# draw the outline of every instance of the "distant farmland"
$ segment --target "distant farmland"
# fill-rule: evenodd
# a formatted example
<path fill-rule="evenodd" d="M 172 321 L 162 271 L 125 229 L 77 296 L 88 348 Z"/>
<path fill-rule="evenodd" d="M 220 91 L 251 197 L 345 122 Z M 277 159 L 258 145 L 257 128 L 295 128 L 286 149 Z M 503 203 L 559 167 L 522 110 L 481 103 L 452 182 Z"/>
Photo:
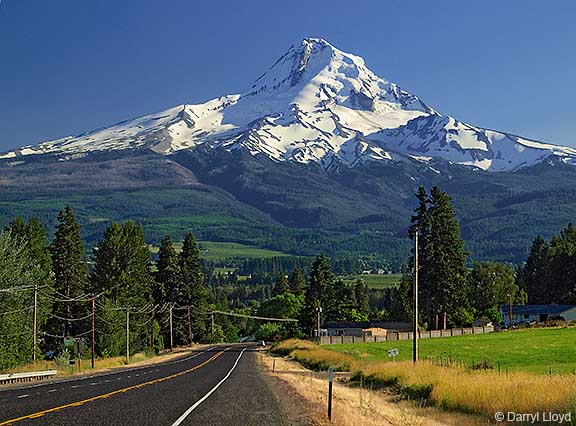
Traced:
<path fill-rule="evenodd" d="M 363 275 L 349 276 L 343 276 L 339 277 L 349 284 L 354 282 L 358 279 L 362 279 L 362 280 L 369 288 L 376 289 L 381 289 L 394 287 L 398 286 L 402 278 L 402 274 L 386 274 L 382 275 L 372 274 L 361 274 Z"/>
<path fill-rule="evenodd" d="M 232 242 L 198 241 L 201 258 L 208 260 L 219 260 L 227 258 L 244 258 L 248 259 L 253 258 L 266 258 L 282 256 L 288 256 L 288 254 L 278 251 L 256 247 L 256 246 Z M 182 247 L 182 242 L 175 242 L 174 245 L 178 253 Z M 151 246 L 150 248 L 153 253 L 158 253 L 158 246 Z"/>

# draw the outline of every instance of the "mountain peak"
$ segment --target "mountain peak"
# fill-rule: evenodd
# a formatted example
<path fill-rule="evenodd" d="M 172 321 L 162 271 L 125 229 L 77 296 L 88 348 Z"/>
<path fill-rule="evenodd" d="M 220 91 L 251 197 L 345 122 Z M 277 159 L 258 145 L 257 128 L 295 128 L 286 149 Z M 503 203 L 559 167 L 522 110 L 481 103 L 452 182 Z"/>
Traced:
<path fill-rule="evenodd" d="M 576 149 L 546 144 L 499 132 L 479 128 L 441 114 L 426 105 L 417 97 L 372 72 L 361 57 L 340 50 L 324 39 L 308 37 L 293 45 L 244 94 L 223 96 L 201 104 L 180 106 L 124 122 L 99 130 L 23 148 L 0 156 L 9 161 L 29 155 L 56 154 L 66 158 L 87 152 L 138 149 L 149 149 L 167 155 L 180 150 L 193 150 L 202 144 L 206 149 L 244 150 L 254 155 L 264 154 L 275 161 L 316 162 L 328 169 L 340 162 L 350 167 L 369 161 L 428 161 L 433 158 L 490 171 L 509 171 L 541 162 L 552 156 L 561 158 L 563 162 L 576 163 Z"/>
<path fill-rule="evenodd" d="M 256 80 L 248 94 L 252 94 L 292 88 L 299 85 L 308 83 L 324 71 L 333 72 L 342 71 L 348 67 L 348 74 L 363 74 L 357 68 L 361 68 L 366 71 L 364 62 L 362 58 L 341 51 L 325 40 L 320 38 L 304 38 L 301 42 L 293 45 L 274 63 L 270 69 Z"/>

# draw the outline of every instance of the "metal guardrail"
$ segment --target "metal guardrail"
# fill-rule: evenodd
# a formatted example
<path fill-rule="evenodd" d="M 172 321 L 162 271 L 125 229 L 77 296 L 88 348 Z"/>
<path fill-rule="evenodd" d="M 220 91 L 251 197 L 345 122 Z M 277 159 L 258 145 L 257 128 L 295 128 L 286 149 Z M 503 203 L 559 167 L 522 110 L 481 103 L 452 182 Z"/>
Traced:
<path fill-rule="evenodd" d="M 46 370 L 48 371 L 34 372 L 18 373 L 0 374 L 0 385 L 4 384 L 25 382 L 45 379 L 54 376 L 58 373 L 57 370 Z"/>

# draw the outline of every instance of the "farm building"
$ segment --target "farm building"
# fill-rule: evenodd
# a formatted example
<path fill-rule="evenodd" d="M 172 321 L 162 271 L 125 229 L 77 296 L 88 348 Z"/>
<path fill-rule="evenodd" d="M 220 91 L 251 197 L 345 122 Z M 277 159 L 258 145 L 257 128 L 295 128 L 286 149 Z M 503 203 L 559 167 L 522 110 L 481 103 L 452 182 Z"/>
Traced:
<path fill-rule="evenodd" d="M 550 320 L 561 320 L 572 321 L 576 320 L 576 305 L 512 305 L 512 323 L 518 323 L 535 321 L 538 322 L 544 322 Z M 502 305 L 500 309 L 505 324 L 509 326 L 510 318 L 510 305 Z"/>
<path fill-rule="evenodd" d="M 327 332 L 327 336 L 373 336 L 378 335 L 385 336 L 388 332 L 409 331 L 412 329 L 412 324 L 408 322 L 380 321 L 365 321 L 361 322 L 347 321 L 337 321 L 335 322 L 327 322 L 321 327 Z"/>

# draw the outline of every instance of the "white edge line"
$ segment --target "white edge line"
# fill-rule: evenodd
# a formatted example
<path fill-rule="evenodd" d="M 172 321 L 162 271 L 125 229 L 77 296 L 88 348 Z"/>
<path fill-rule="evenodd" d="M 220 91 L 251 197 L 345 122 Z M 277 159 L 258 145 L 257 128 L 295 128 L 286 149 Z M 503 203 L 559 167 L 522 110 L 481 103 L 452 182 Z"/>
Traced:
<path fill-rule="evenodd" d="M 239 355 L 236 360 L 234 364 L 225 377 L 218 382 L 214 387 L 199 400 L 195 403 L 182 414 L 171 426 L 178 426 L 185 420 L 188 415 L 202 403 L 213 393 L 216 391 L 219 386 L 227 380 L 237 365 L 246 348 L 244 348 Z"/>

